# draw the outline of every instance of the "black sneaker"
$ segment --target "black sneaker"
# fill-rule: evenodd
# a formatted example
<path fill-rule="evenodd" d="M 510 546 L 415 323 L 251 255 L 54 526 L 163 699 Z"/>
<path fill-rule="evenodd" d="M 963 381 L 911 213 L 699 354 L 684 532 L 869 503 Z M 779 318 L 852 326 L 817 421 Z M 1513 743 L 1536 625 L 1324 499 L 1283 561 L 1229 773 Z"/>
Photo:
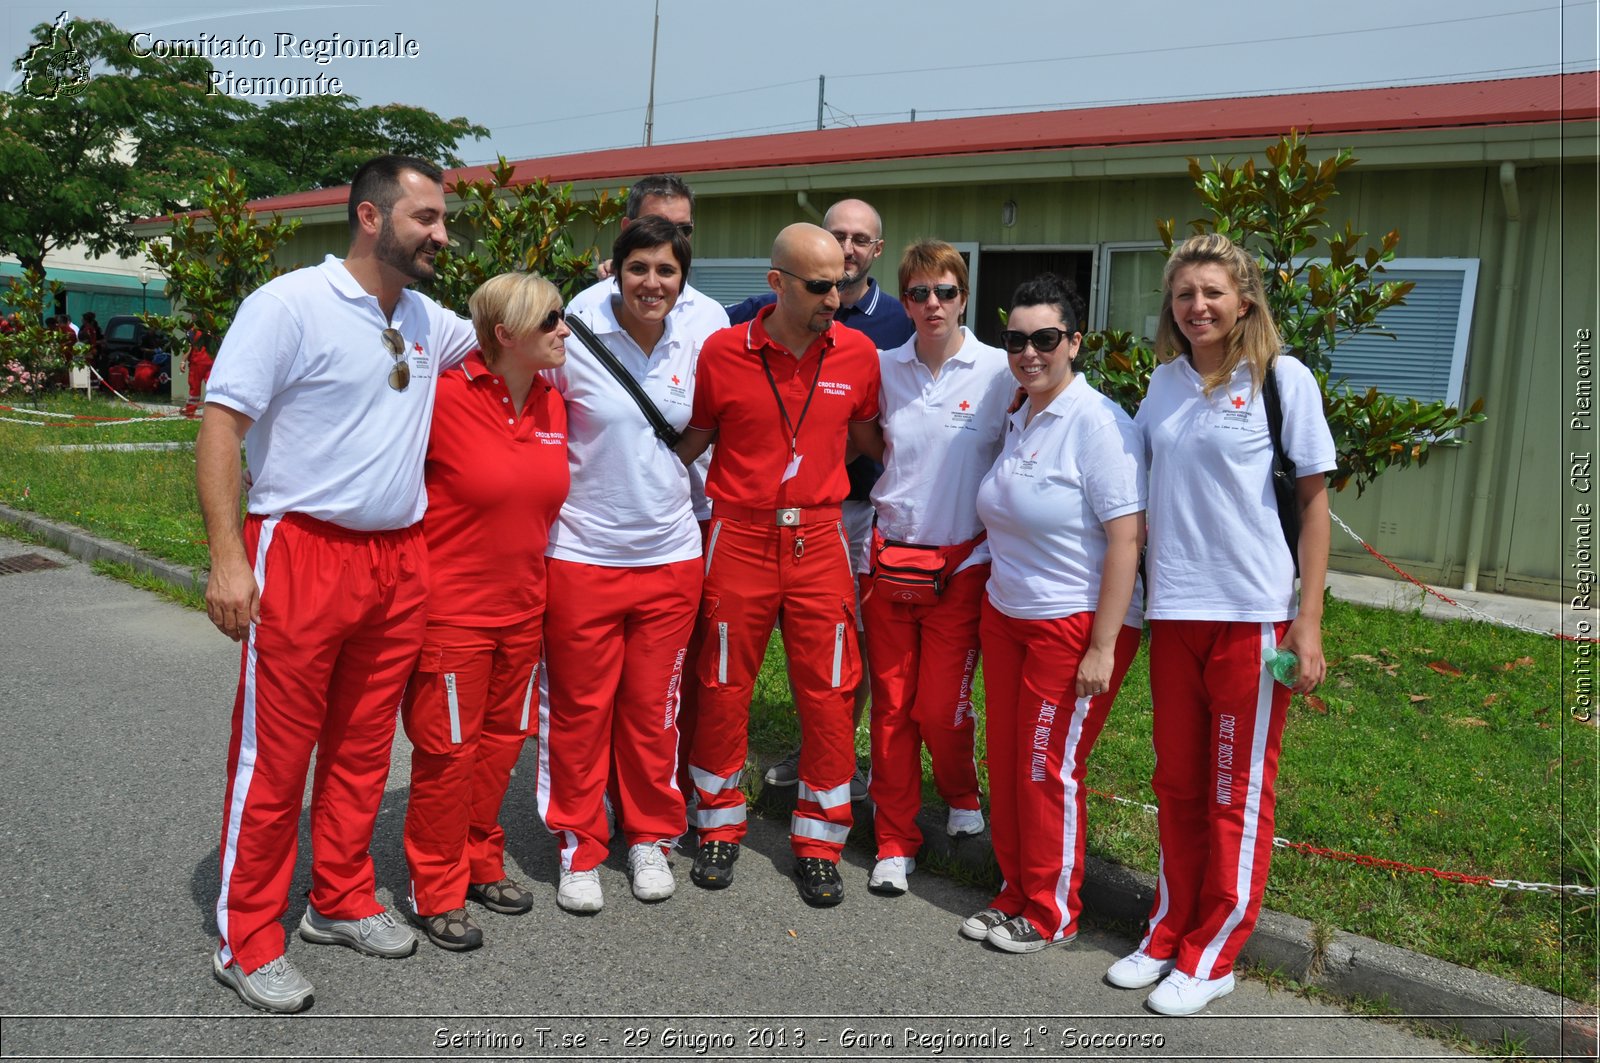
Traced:
<path fill-rule="evenodd" d="M 430 941 L 439 947 L 451 951 L 469 951 L 480 947 L 483 942 L 482 931 L 474 922 L 464 907 L 438 914 L 417 917 L 422 929 Z"/>
<path fill-rule="evenodd" d="M 795 873 L 799 880 L 801 894 L 808 904 L 818 907 L 832 907 L 842 902 L 844 894 L 843 883 L 838 871 L 837 862 L 815 857 L 797 857 Z"/>
<path fill-rule="evenodd" d="M 725 888 L 731 884 L 733 877 L 733 866 L 740 853 L 740 843 L 714 840 L 703 843 L 697 853 L 690 872 L 690 879 L 700 887 L 713 890 Z"/>

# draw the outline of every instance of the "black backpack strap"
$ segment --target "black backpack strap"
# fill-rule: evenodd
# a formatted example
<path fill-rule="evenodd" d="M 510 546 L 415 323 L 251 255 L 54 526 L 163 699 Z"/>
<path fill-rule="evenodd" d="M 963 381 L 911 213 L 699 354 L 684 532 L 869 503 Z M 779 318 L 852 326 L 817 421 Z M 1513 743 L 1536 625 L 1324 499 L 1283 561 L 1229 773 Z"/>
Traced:
<path fill-rule="evenodd" d="M 1282 405 L 1276 378 L 1277 356 L 1273 357 L 1267 368 L 1262 381 L 1263 403 L 1267 419 L 1272 450 L 1271 475 L 1280 524 L 1293 561 L 1295 574 L 1299 576 L 1298 542 L 1300 535 L 1300 520 L 1296 468 L 1284 449 L 1282 441 Z"/>
<path fill-rule="evenodd" d="M 575 315 L 569 315 L 565 320 L 572 332 L 632 397 L 651 426 L 655 435 L 669 447 L 675 447 L 681 436 L 668 422 L 638 382 L 594 332 Z"/>

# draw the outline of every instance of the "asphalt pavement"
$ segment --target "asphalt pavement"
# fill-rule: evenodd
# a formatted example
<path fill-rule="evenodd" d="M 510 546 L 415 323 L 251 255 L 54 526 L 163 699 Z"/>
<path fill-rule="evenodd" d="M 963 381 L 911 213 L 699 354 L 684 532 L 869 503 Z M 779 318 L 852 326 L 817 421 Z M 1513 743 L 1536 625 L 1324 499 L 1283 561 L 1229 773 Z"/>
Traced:
<path fill-rule="evenodd" d="M 223 773 L 238 650 L 199 614 L 96 574 L 65 554 L 0 538 L 0 558 L 38 552 L 63 567 L 0 577 L 0 1056 L 23 1057 L 697 1059 L 1437 1059 L 1463 1054 L 1402 1024 L 1345 1011 L 1248 978 L 1200 1017 L 1170 1020 L 1144 1010 L 1144 993 L 1114 989 L 1101 980 L 1107 965 L 1134 946 L 1127 933 L 1089 924 L 1076 943 L 1029 956 L 1008 955 L 957 936 L 958 921 L 986 904 L 984 892 L 919 870 L 908 895 L 887 899 L 867 893 L 868 855 L 852 849 L 845 861 L 846 902 L 835 910 L 811 910 L 798 898 L 782 821 L 755 819 L 732 888 L 711 894 L 688 883 L 688 857 L 674 858 L 678 895 L 652 906 L 631 898 L 618 849 L 601 871 L 607 906 L 592 918 L 569 915 L 555 907 L 556 848 L 535 814 L 532 746 L 520 764 L 505 805 L 511 872 L 542 894 L 533 912 L 517 918 L 477 911 L 487 944 L 475 953 L 450 954 L 425 943 L 407 960 L 379 960 L 290 938 L 289 955 L 317 987 L 314 1008 L 298 1017 L 256 1014 L 211 978 Z M 401 829 L 408 791 L 407 742 L 400 735 L 374 844 L 380 898 L 393 905 L 405 893 Z M 294 927 L 305 905 L 309 848 L 302 818 L 302 849 L 286 924 Z"/>

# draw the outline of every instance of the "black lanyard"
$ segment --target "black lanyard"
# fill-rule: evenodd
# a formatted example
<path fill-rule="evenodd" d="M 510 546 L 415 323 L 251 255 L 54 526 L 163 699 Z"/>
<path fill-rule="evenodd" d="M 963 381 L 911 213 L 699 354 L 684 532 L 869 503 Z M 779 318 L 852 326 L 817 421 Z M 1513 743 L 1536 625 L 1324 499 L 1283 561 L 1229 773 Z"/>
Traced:
<path fill-rule="evenodd" d="M 826 351 L 825 347 L 819 351 L 817 368 L 798 422 L 791 422 L 787 409 L 778 388 L 764 348 L 760 352 L 761 361 L 770 388 L 774 396 L 785 426 L 791 435 L 791 459 L 797 455 L 798 435 L 818 386 L 822 364 Z M 798 373 L 798 358 L 796 370 Z"/>

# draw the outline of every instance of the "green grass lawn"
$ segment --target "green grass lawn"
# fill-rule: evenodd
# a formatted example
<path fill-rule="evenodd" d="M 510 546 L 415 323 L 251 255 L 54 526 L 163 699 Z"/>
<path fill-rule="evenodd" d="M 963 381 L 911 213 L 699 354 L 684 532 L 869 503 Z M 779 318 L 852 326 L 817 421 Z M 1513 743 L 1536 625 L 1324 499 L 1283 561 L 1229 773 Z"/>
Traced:
<path fill-rule="evenodd" d="M 1443 870 L 1536 882 L 1595 881 L 1596 731 L 1563 711 L 1559 679 L 1571 644 L 1475 622 L 1449 621 L 1331 601 L 1324 630 L 1330 673 L 1317 701 L 1294 699 L 1282 751 L 1276 833 L 1289 841 Z M 1266 903 L 1275 909 L 1590 1002 L 1597 1000 L 1595 907 L 1545 894 L 1470 885 L 1280 850 L 1275 855 Z M 194 493 L 192 451 L 64 452 L 40 449 L 58 443 L 193 441 L 197 423 L 173 419 L 155 425 L 39 427 L 0 422 L 0 503 L 75 525 L 198 569 L 208 558 Z M 1088 767 L 1089 787 L 1151 804 L 1150 706 L 1145 657 L 1140 651 Z M 1157 853 L 1153 815 L 1091 795 L 1089 847 L 1098 856 L 1153 872 Z M 780 647 L 775 639 L 752 701 L 751 743 L 762 754 L 780 756 L 798 741 Z M 127 407 L 51 398 L 47 409 L 96 416 L 123 415 Z M 864 726 L 857 745 L 866 753 Z"/>

